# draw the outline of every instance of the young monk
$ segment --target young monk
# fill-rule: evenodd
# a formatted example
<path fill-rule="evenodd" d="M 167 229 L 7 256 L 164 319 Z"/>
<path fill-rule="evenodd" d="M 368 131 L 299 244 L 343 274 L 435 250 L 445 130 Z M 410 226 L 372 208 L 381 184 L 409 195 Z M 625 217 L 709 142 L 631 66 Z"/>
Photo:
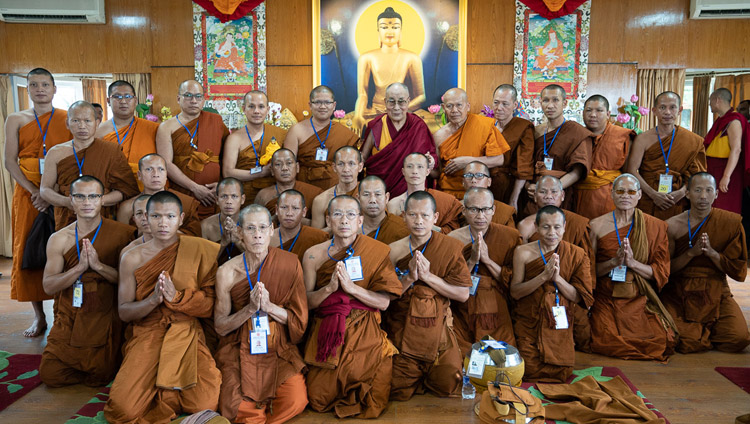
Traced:
<path fill-rule="evenodd" d="M 300 261 L 303 261 L 305 252 L 311 247 L 329 239 L 330 235 L 325 231 L 315 228 L 303 224 L 304 217 L 307 213 L 305 205 L 305 195 L 295 190 L 291 189 L 281 193 L 278 199 L 277 210 L 277 217 L 280 225 L 274 231 L 270 244 L 274 247 L 278 247 L 297 255 Z"/>
<path fill-rule="evenodd" d="M 230 259 L 240 255 L 243 250 L 240 234 L 237 224 L 239 219 L 241 205 L 245 203 L 244 185 L 237 179 L 230 177 L 220 181 L 216 188 L 219 208 L 220 212 L 205 219 L 201 223 L 202 238 L 221 244 L 218 259 L 219 266 L 223 264 Z"/>
<path fill-rule="evenodd" d="M 390 196 L 386 189 L 385 182 L 379 177 L 372 175 L 364 178 L 360 183 L 358 197 L 363 212 L 363 223 L 361 231 L 362 233 L 383 243 L 388 244 L 406 237 L 409 233 L 402 218 L 387 212 L 386 207 Z"/>
<path fill-rule="evenodd" d="M 357 179 L 359 174 L 363 168 L 363 163 L 361 153 L 355 147 L 345 146 L 338 149 L 333 156 L 334 170 L 338 178 L 338 182 L 332 187 L 324 191 L 313 200 L 312 221 L 311 226 L 320 229 L 324 228 L 326 224 L 325 216 L 330 200 L 340 195 L 357 196 L 358 183 Z"/>

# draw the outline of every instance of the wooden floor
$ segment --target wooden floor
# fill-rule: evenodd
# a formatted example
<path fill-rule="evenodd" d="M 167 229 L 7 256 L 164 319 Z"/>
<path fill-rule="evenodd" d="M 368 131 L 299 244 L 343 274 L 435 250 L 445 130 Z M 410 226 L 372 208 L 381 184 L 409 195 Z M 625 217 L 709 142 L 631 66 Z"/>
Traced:
<path fill-rule="evenodd" d="M 667 364 L 621 360 L 590 354 L 577 353 L 576 369 L 592 366 L 612 366 L 620 368 L 641 391 L 673 423 L 734 423 L 735 417 L 750 412 L 750 395 L 713 370 L 717 366 L 750 366 L 750 348 L 746 348 L 742 354 L 730 354 L 714 352 L 687 355 L 675 354 Z M 97 389 L 78 385 L 60 389 L 50 389 L 41 385 L 0 413 L 0 423 L 61 423 L 71 416 L 96 393 Z M 391 423 L 479 423 L 472 411 L 473 402 L 460 399 L 442 399 L 429 395 L 416 397 L 408 402 L 392 402 L 378 422 Z M 34 316 L 30 305 L 9 300 L 10 260 L 0 257 L 0 349 L 16 353 L 42 353 L 47 337 L 28 339 L 21 335 Z M 746 319 L 750 320 L 750 278 L 743 283 L 729 283 Z M 297 424 L 336 421 L 331 414 L 319 414 L 308 411 L 290 422 Z M 44 303 L 50 327 L 52 323 L 52 301 Z M 358 420 L 345 420 L 349 424 Z"/>

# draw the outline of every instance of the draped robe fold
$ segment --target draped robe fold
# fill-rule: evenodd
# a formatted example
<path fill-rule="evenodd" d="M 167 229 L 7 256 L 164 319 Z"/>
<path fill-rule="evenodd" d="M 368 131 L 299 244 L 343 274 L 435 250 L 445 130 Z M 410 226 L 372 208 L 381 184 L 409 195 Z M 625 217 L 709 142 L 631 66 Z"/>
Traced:
<path fill-rule="evenodd" d="M 304 253 L 311 247 L 331 238 L 329 234 L 322 230 L 305 225 L 301 225 L 299 237 L 295 243 L 294 238 L 283 240 L 283 245 L 282 249 L 290 252 L 296 255 L 301 263 L 304 257 Z"/>
<path fill-rule="evenodd" d="M 399 216 L 397 216 L 386 211 L 386 217 L 381 222 L 379 227 L 366 235 L 369 237 L 375 239 L 385 244 L 390 244 L 409 235 L 409 231 L 406 227 L 404 220 Z"/>
<path fill-rule="evenodd" d="M 330 133 L 326 139 L 329 127 L 325 126 L 315 134 L 313 134 L 306 140 L 299 144 L 297 156 L 300 166 L 300 170 L 297 176 L 298 180 L 314 185 L 324 190 L 330 188 L 338 183 L 338 177 L 333 168 L 333 160 L 335 152 L 340 148 L 346 146 L 356 146 L 359 140 L 359 137 L 343 125 L 337 122 L 332 122 L 330 129 Z M 316 160 L 316 149 L 320 147 L 318 136 L 322 142 L 325 140 L 325 146 L 328 152 L 327 160 L 323 161 Z"/>
<path fill-rule="evenodd" d="M 139 117 L 134 117 L 134 121 L 131 128 L 129 123 L 103 136 L 103 140 L 117 144 L 125 156 L 132 171 L 135 178 L 137 179 L 138 163 L 141 158 L 146 155 L 156 153 L 156 147 L 155 140 L 159 124 Z M 139 189 L 143 190 L 142 182 L 138 181 Z"/>
<path fill-rule="evenodd" d="M 274 125 L 265 123 L 262 144 L 260 138 L 253 142 L 253 146 L 249 145 L 240 151 L 237 158 L 236 167 L 238 169 L 249 171 L 256 166 L 256 156 L 255 152 L 257 151 L 259 158 L 264 156 L 269 145 L 274 139 L 278 145 L 281 145 L 286 137 L 287 131 Z M 243 207 L 253 202 L 257 194 L 261 189 L 273 185 L 275 181 L 273 176 L 266 176 L 268 177 L 258 178 L 251 181 L 244 181 L 243 183 L 246 200 Z"/>
<path fill-rule="evenodd" d="M 507 204 L 510 199 L 516 180 L 532 181 L 534 176 L 534 124 L 527 120 L 519 117 L 513 117 L 503 129 L 502 134 L 511 149 L 504 153 L 504 162 L 502 166 L 491 169 L 492 183 L 489 188 L 493 192 L 495 199 Z M 523 191 L 519 196 L 523 195 Z"/>

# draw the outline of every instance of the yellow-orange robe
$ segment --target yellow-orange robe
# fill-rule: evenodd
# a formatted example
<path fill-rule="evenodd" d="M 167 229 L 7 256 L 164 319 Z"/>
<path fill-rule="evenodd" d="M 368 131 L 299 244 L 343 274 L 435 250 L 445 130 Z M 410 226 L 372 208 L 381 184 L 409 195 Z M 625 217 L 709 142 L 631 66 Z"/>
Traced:
<path fill-rule="evenodd" d="M 249 145 L 239 152 L 236 165 L 236 169 L 249 170 L 253 169 L 256 165 L 261 166 L 256 160 L 255 150 L 260 157 L 266 154 L 266 150 L 269 144 L 274 140 L 277 144 L 281 145 L 286 137 L 287 131 L 274 125 L 265 123 L 264 128 L 263 140 L 259 139 L 253 142 L 254 147 Z M 272 175 L 267 177 L 259 178 L 249 181 L 244 181 L 243 183 L 246 200 L 243 207 L 253 202 L 258 192 L 262 189 L 270 186 L 276 183 Z M 243 128 L 238 131 L 244 131 Z"/>
<path fill-rule="evenodd" d="M 315 159 L 316 155 L 316 149 L 320 147 L 320 143 L 314 133 L 306 140 L 299 144 L 297 157 L 300 165 L 300 170 L 297 176 L 298 180 L 314 185 L 324 190 L 330 188 L 338 183 L 338 177 L 333 168 L 333 160 L 335 152 L 340 148 L 344 146 L 356 146 L 359 140 L 359 137 L 343 125 L 337 122 L 332 122 L 330 129 L 330 133 L 326 139 L 329 128 L 328 126 L 323 127 L 317 134 L 321 141 L 325 141 L 325 146 L 328 151 L 328 156 L 326 161 L 319 161 Z"/>
<path fill-rule="evenodd" d="M 495 199 L 505 203 L 509 203 L 515 181 L 520 179 L 530 181 L 534 179 L 534 126 L 532 122 L 519 117 L 513 117 L 503 130 L 502 134 L 511 149 L 504 153 L 504 162 L 502 166 L 491 169 L 492 183 L 489 189 L 494 193 Z M 523 190 L 519 196 L 523 196 Z"/>
<path fill-rule="evenodd" d="M 299 191 L 304 197 L 307 210 L 306 218 L 310 219 L 312 215 L 312 206 L 314 198 L 318 195 L 323 192 L 323 189 L 313 185 L 300 181 L 295 182 L 294 190 Z M 266 203 L 265 206 L 273 216 L 277 214 L 276 208 L 278 201 L 278 197 L 280 194 L 277 188 L 277 195 Z"/>
<path fill-rule="evenodd" d="M 379 227 L 375 230 L 366 235 L 385 244 L 390 244 L 409 235 L 409 230 L 407 229 L 403 219 L 399 216 L 386 212 L 386 217 L 381 222 Z"/>
<path fill-rule="evenodd" d="M 102 140 L 117 143 L 127 159 L 135 178 L 137 179 L 138 166 L 138 162 L 144 155 L 156 153 L 155 139 L 159 124 L 149 120 L 135 117 L 131 128 L 129 124 L 122 127 L 117 128 L 117 130 L 103 136 Z M 139 190 L 143 190 L 142 183 L 138 180 Z"/>

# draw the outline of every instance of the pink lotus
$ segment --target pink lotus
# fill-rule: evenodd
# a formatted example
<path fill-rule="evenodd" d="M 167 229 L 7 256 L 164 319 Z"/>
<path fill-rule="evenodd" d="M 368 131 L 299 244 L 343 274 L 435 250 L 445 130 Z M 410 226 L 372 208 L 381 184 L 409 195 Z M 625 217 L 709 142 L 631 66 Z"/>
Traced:
<path fill-rule="evenodd" d="M 650 111 L 648 108 L 642 106 L 638 108 L 638 112 L 642 115 L 648 115 Z"/>
<path fill-rule="evenodd" d="M 335 110 L 333 114 L 335 118 L 340 119 L 345 117 L 346 113 L 344 110 Z"/>
<path fill-rule="evenodd" d="M 633 94 L 630 99 L 631 102 L 634 103 L 638 101 L 639 99 L 639 97 L 635 94 Z"/>
<path fill-rule="evenodd" d="M 154 99 L 154 95 L 152 94 L 148 94 L 146 98 L 146 100 L 151 101 L 155 100 Z"/>
<path fill-rule="evenodd" d="M 159 118 L 156 115 L 152 114 L 147 114 L 145 117 L 145 119 L 155 122 L 159 122 Z"/>
<path fill-rule="evenodd" d="M 629 122 L 631 118 L 630 115 L 629 115 L 625 113 L 619 113 L 616 119 L 617 121 L 618 122 L 622 124 Z"/>
<path fill-rule="evenodd" d="M 428 111 L 433 114 L 437 114 L 440 111 L 441 107 L 440 105 L 435 104 L 428 107 Z"/>

